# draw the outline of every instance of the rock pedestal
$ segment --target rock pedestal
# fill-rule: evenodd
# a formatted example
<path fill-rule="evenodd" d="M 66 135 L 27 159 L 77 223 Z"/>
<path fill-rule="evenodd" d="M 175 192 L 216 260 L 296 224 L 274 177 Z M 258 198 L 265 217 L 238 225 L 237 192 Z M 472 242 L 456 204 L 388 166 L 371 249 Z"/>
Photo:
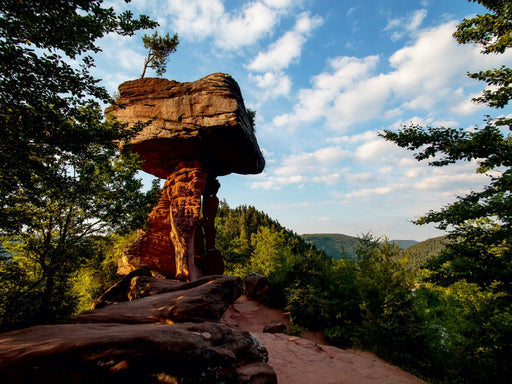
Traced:
<path fill-rule="evenodd" d="M 117 105 L 106 110 L 107 116 L 114 116 L 130 128 L 135 124 L 141 123 L 146 126 L 123 148 L 129 148 L 139 154 L 142 161 L 141 170 L 166 180 L 160 202 L 149 216 L 149 230 L 140 232 L 136 241 L 128 247 L 119 266 L 119 272 L 125 274 L 143 265 L 147 265 L 168 277 L 189 281 L 204 275 L 223 273 L 222 257 L 215 247 L 215 235 L 214 222 L 219 202 L 216 194 L 220 185 L 216 178 L 230 173 L 253 174 L 262 172 L 265 162 L 259 147 L 237 83 L 227 74 L 215 73 L 194 82 L 180 83 L 163 79 L 149 78 L 125 82 L 119 86 L 120 97 Z"/>

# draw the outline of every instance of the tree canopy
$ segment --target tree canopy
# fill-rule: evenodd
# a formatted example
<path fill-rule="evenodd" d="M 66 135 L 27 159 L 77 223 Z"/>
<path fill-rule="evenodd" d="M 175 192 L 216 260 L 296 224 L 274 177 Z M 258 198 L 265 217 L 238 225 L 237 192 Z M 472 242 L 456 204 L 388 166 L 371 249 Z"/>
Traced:
<path fill-rule="evenodd" d="M 478 164 L 477 172 L 487 174 L 490 182 L 482 191 L 474 191 L 437 211 L 431 211 L 417 220 L 416 224 L 437 223 L 439 228 L 450 230 L 453 241 L 434 263 L 434 278 L 447 284 L 464 278 L 485 288 L 499 280 L 500 289 L 512 294 L 512 194 L 512 119 L 506 116 L 488 117 L 484 126 L 467 129 L 455 127 L 432 127 L 408 126 L 397 132 L 385 131 L 382 136 L 402 147 L 415 151 L 416 160 L 428 160 L 431 166 L 446 166 L 455 162 L 476 160 Z M 477 0 L 490 12 L 468 19 L 464 19 L 458 26 L 454 36 L 460 44 L 475 43 L 481 45 L 483 54 L 502 54 L 512 46 L 512 0 Z M 511 96 L 512 82 L 511 69 L 503 66 L 497 69 L 488 69 L 468 74 L 472 78 L 486 82 L 490 87 L 473 101 L 497 108 L 502 108 L 508 105 Z"/>
<path fill-rule="evenodd" d="M 143 15 L 135 19 L 130 11 L 117 15 L 112 8 L 105 8 L 100 0 L 93 1 L 71 0 L 24 1 L 7 0 L 0 3 L 0 119 L 2 126 L 0 141 L 0 227 L 3 231 L 19 228 L 20 224 L 27 222 L 22 215 L 14 220 L 22 190 L 29 200 L 33 194 L 41 194 L 42 182 L 50 181 L 56 184 L 56 170 L 68 167 L 63 160 L 68 154 L 84 156 L 96 145 L 113 149 L 114 141 L 126 140 L 133 132 L 124 129 L 119 125 L 103 122 L 99 101 L 111 102 L 109 94 L 89 72 L 95 63 L 91 55 L 101 51 L 95 41 L 109 33 L 131 36 L 139 29 L 153 28 L 158 24 Z"/>
<path fill-rule="evenodd" d="M 145 59 L 144 66 L 141 78 L 144 78 L 147 68 L 151 68 L 156 70 L 157 77 L 163 75 L 166 71 L 168 58 L 171 53 L 175 52 L 179 43 L 178 36 L 176 33 L 171 38 L 168 32 L 165 36 L 159 36 L 158 32 L 155 32 L 152 36 L 144 35 L 142 39 L 145 48 L 149 49 L 148 55 Z"/>
<path fill-rule="evenodd" d="M 0 158 L 0 231 L 3 252 L 0 262 L 0 279 L 10 295 L 4 295 L 0 301 L 0 326 L 24 321 L 19 316 L 38 322 L 55 321 L 72 312 L 73 302 L 64 298 L 69 292 L 68 285 L 71 273 L 92 253 L 92 237 L 141 225 L 141 211 L 147 210 L 152 201 L 152 195 L 141 192 L 141 182 L 136 176 L 138 157 L 127 152 L 120 156 L 117 145 L 135 134 L 142 124 L 130 129 L 116 122 L 104 120 L 101 102 L 113 102 L 108 93 L 89 72 L 94 63 L 92 55 L 101 52 L 96 40 L 110 33 L 131 37 L 138 29 L 154 28 L 158 24 L 143 15 L 135 19 L 130 10 L 117 15 L 112 8 L 104 7 L 102 0 L 7 0 L 0 3 Z M 32 298 L 30 313 L 23 313 L 23 308 L 15 304 L 28 297 Z"/>
<path fill-rule="evenodd" d="M 473 191 L 437 211 L 431 211 L 417 220 L 416 224 L 437 223 L 438 227 L 449 231 L 449 241 L 443 251 L 427 263 L 425 281 L 436 284 L 419 292 L 430 305 L 428 316 L 434 324 L 442 318 L 442 353 L 435 355 L 458 366 L 457 377 L 464 382 L 504 382 L 509 379 L 512 360 L 512 209 L 512 118 L 499 113 L 496 117 L 486 116 L 485 126 L 466 129 L 455 127 L 430 127 L 412 126 L 404 127 L 397 132 L 385 131 L 382 136 L 402 147 L 414 151 L 416 160 L 428 160 L 431 166 L 447 166 L 458 161 L 474 161 L 478 163 L 476 172 L 488 174 L 489 182 L 481 191 Z M 481 47 L 482 54 L 503 54 L 512 47 L 512 0 L 472 0 L 484 6 L 488 12 L 462 21 L 453 36 L 462 44 L 475 43 Z M 499 68 L 492 68 L 469 74 L 471 78 L 485 82 L 488 87 L 474 101 L 500 110 L 509 104 L 512 94 L 512 69 L 503 65 Z M 456 361 L 453 357 L 457 350 L 460 356 Z M 431 348 L 440 348 L 438 344 Z"/>

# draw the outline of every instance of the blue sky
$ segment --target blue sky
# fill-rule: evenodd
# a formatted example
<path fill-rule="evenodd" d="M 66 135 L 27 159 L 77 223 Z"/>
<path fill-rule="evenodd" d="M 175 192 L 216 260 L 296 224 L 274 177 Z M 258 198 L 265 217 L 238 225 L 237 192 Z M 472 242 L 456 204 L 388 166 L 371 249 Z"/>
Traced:
<path fill-rule="evenodd" d="M 434 168 L 416 161 L 411 153 L 381 139 L 377 134 L 383 129 L 397 129 L 405 124 L 415 123 L 433 126 L 455 126 L 469 129 L 483 123 L 484 115 L 497 113 L 471 102 L 471 98 L 483 90 L 485 85 L 467 77 L 466 72 L 512 64 L 512 56 L 483 56 L 475 46 L 459 46 L 451 35 L 462 18 L 485 11 L 481 6 L 463 0 L 134 0 L 127 5 L 121 0 L 105 2 L 119 10 L 131 9 L 135 15 L 144 13 L 159 21 L 161 33 L 179 33 L 180 43 L 177 52 L 171 56 L 165 77 L 182 82 L 193 81 L 213 72 L 229 72 L 239 83 L 247 106 L 257 111 L 256 134 L 267 163 L 265 171 L 259 175 L 230 175 L 219 178 L 221 185 L 219 197 L 233 207 L 243 204 L 255 206 L 297 233 L 341 233 L 356 236 L 369 232 L 394 239 L 423 239 L 444 234 L 430 226 L 415 226 L 411 221 L 430 210 L 439 208 L 453 201 L 457 195 L 480 189 L 488 180 L 488 176 L 475 174 L 476 163 L 462 163 L 443 168 Z M 112 94 L 123 81 L 140 77 L 145 53 L 140 34 L 131 38 L 112 36 L 101 40 L 103 52 L 96 57 L 95 74 Z"/>

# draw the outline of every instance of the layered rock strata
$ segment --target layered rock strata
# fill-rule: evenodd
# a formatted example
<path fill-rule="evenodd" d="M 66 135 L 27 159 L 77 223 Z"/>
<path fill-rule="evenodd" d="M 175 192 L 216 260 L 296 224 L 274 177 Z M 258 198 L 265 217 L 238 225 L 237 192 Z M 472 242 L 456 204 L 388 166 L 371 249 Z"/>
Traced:
<path fill-rule="evenodd" d="M 246 110 L 238 84 L 227 74 L 215 73 L 194 82 L 185 83 L 153 78 L 125 82 L 119 86 L 120 97 L 117 105 L 106 110 L 107 115 L 114 116 L 130 128 L 142 122 L 145 126 L 126 146 L 138 153 L 142 161 L 141 170 L 166 180 L 160 201 L 149 217 L 149 229 L 141 231 L 136 241 L 128 247 L 119 266 L 119 272 L 125 274 L 143 265 L 147 265 L 168 277 L 189 281 L 208 274 L 222 274 L 224 269 L 221 254 L 215 249 L 215 235 L 214 222 L 219 202 L 216 194 L 220 185 L 216 177 L 231 173 L 256 174 L 263 170 L 265 163 L 254 133 L 254 129 Z"/>

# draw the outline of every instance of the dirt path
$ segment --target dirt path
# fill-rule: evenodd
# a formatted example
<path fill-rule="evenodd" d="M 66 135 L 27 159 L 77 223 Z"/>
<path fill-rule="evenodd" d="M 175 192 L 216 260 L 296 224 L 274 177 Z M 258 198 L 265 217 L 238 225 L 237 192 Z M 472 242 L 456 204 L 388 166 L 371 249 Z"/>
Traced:
<path fill-rule="evenodd" d="M 313 333 L 305 334 L 304 338 L 294 337 L 279 333 L 277 334 L 263 333 L 263 326 L 289 322 L 281 310 L 269 308 L 243 296 L 226 311 L 221 321 L 239 329 L 253 333 L 263 342 L 269 353 L 269 363 L 273 366 L 280 384 L 422 384 L 426 382 L 388 363 L 368 352 L 341 349 L 326 345 L 320 334 Z"/>

